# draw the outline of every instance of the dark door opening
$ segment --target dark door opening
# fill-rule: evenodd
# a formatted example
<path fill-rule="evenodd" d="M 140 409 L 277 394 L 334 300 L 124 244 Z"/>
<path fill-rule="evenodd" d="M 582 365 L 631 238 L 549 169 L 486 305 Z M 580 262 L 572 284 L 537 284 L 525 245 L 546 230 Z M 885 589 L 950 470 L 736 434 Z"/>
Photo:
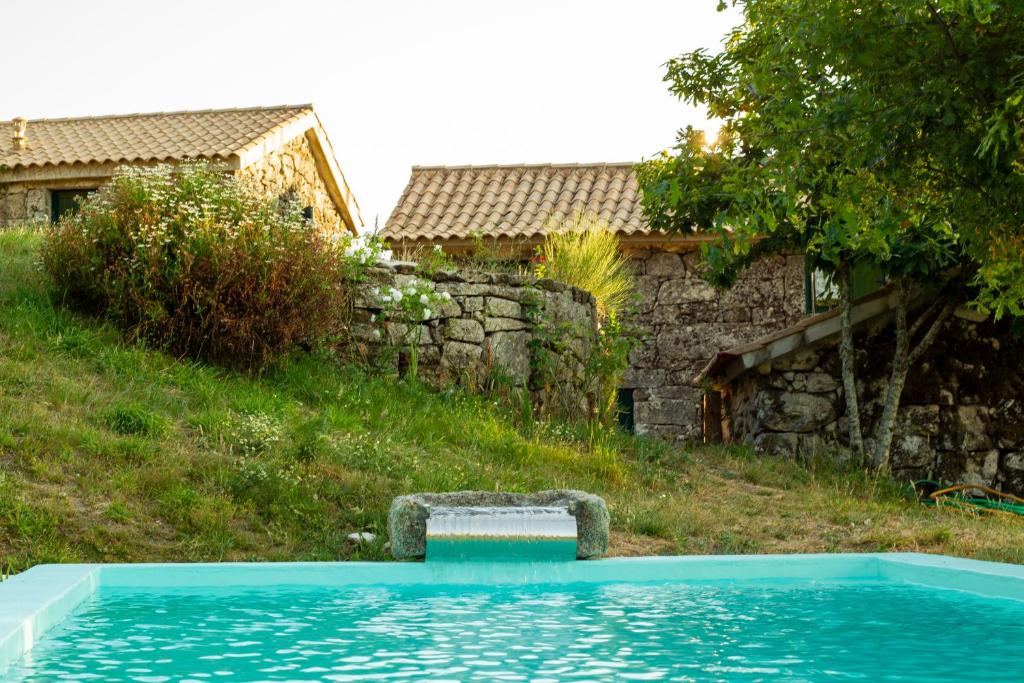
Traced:
<path fill-rule="evenodd" d="M 66 215 L 77 211 L 80 203 L 83 198 L 95 191 L 92 189 L 70 189 L 68 190 L 51 190 L 51 221 L 56 222 L 62 217 Z"/>
<path fill-rule="evenodd" d="M 625 431 L 631 433 L 635 432 L 634 409 L 634 389 L 630 388 L 621 388 L 617 390 L 616 398 L 616 402 L 618 410 L 618 425 Z"/>

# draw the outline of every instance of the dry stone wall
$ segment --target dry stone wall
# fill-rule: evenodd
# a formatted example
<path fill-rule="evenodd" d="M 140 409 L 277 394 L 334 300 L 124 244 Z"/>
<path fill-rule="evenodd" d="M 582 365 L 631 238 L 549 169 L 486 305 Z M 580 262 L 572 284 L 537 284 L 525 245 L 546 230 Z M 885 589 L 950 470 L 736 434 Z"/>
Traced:
<path fill-rule="evenodd" d="M 597 408 L 596 387 L 587 366 L 596 348 L 597 333 L 595 305 L 591 294 L 551 280 L 502 273 L 440 272 L 429 275 L 415 272 L 415 264 L 391 262 L 373 267 L 356 292 L 351 330 L 353 347 L 364 360 L 385 365 L 398 374 L 410 370 L 410 344 L 417 340 L 417 376 L 434 385 L 457 383 L 476 388 L 495 383 L 528 391 L 538 407 L 587 417 Z M 400 320 L 383 321 L 379 291 L 392 286 L 402 288 L 415 278 L 439 294 L 444 293 L 451 297 L 414 330 Z"/>
<path fill-rule="evenodd" d="M 987 485 L 1024 495 L 1024 340 L 1013 335 L 1008 324 L 974 320 L 969 312 L 948 320 L 939 338 L 909 374 L 903 396 L 891 453 L 893 475 L 900 479 L 929 479 Z M 842 451 L 829 446 L 848 445 L 848 427 L 838 354 L 834 340 L 781 357 L 735 379 L 724 394 L 729 438 L 749 443 L 763 453 L 790 456 Z M 893 347 L 892 329 L 888 324 L 860 332 L 855 338 L 861 407 L 868 437 L 881 413 Z"/>
<path fill-rule="evenodd" d="M 699 251 L 676 253 L 658 250 L 644 250 L 631 252 L 637 278 L 638 308 L 634 321 L 645 335 L 645 340 L 631 355 L 623 386 L 633 390 L 635 427 L 637 432 L 675 440 L 699 439 L 702 432 L 701 411 L 703 392 L 691 384 L 694 378 L 717 352 L 752 340 L 797 322 L 804 314 L 804 269 L 802 256 L 766 258 L 745 272 L 734 287 L 725 291 L 716 290 L 701 277 L 701 256 Z"/>

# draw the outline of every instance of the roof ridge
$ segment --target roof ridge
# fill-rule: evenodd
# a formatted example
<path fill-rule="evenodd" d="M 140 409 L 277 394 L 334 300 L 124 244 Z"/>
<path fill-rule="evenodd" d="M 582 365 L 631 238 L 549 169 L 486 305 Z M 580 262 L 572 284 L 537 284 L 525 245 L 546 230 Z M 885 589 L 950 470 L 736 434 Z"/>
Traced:
<path fill-rule="evenodd" d="M 550 163 L 524 163 L 468 165 L 415 165 L 411 167 L 413 171 L 432 170 L 473 170 L 506 169 L 551 168 L 581 168 L 630 167 L 638 165 L 639 161 L 621 161 L 616 162 Z"/>
<path fill-rule="evenodd" d="M 235 113 L 253 111 L 276 111 L 294 109 L 294 110 L 313 109 L 313 103 L 304 103 L 306 104 L 239 107 L 215 109 L 183 110 L 100 115 L 73 117 L 45 118 L 29 119 L 28 123 L 105 120 L 128 118 L 135 118 L 191 114 L 222 113 Z"/>

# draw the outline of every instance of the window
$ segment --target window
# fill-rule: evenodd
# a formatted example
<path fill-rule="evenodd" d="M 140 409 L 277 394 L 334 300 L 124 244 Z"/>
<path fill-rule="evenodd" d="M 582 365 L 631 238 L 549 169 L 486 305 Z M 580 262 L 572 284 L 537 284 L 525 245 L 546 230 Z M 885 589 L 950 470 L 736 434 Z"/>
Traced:
<path fill-rule="evenodd" d="M 618 425 L 625 431 L 632 433 L 635 431 L 634 413 L 634 389 L 630 388 L 619 388 L 616 394 L 616 402 L 618 410 Z"/>
<path fill-rule="evenodd" d="M 814 314 L 824 312 L 836 307 L 839 302 L 839 287 L 832 275 L 819 269 L 814 269 L 806 271 L 805 278 L 805 308 L 807 314 Z M 852 298 L 857 299 L 875 292 L 885 284 L 885 279 L 881 271 L 871 264 L 859 264 L 853 268 L 851 287 Z"/>
<path fill-rule="evenodd" d="M 80 201 L 86 196 L 96 191 L 92 189 L 72 189 L 68 190 L 51 190 L 51 220 L 55 222 L 65 215 L 77 211 Z"/>

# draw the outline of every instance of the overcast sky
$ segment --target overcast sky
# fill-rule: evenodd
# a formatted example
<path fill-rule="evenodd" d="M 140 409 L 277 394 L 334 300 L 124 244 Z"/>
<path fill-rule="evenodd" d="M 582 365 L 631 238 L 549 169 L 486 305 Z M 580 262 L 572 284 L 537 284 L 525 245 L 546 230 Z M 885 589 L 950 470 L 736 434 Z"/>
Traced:
<path fill-rule="evenodd" d="M 662 80 L 665 60 L 700 46 L 717 51 L 727 30 L 738 23 L 738 14 L 715 12 L 716 0 L 430 0 L 346 1 L 98 0 L 36 0 L 3 5 L 1 24 L 5 62 L 0 90 L 0 119 L 54 117 L 314 102 L 368 226 L 386 219 L 406 183 L 411 165 L 620 161 L 639 160 L 673 144 L 676 130 L 688 124 L 707 128 L 705 116 L 670 97 Z"/>

